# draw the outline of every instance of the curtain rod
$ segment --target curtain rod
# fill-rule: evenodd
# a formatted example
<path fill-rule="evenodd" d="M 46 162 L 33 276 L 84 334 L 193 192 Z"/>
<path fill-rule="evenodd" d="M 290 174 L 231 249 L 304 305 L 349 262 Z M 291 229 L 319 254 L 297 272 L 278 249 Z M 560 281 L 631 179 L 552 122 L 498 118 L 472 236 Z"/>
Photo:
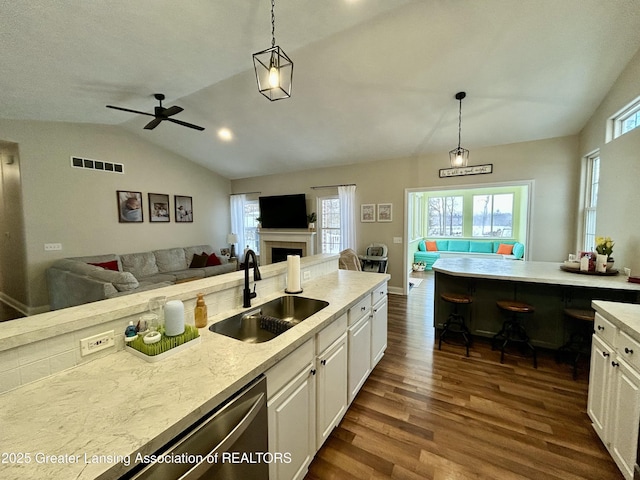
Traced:
<path fill-rule="evenodd" d="M 316 189 L 331 188 L 343 186 L 356 186 L 356 184 L 352 183 L 350 184 L 345 184 L 331 185 L 315 186 L 309 187 L 312 189 Z"/>
<path fill-rule="evenodd" d="M 254 191 L 252 192 L 233 193 L 229 195 L 231 196 L 239 195 L 254 194 L 259 194 L 262 192 L 258 191 Z"/>

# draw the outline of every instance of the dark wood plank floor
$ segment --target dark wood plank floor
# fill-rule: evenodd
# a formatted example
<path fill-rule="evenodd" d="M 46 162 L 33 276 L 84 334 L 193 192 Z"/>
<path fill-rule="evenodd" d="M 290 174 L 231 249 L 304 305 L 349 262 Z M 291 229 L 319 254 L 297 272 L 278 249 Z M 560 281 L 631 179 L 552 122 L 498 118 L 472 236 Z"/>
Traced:
<path fill-rule="evenodd" d="M 530 358 L 507 354 L 504 364 L 499 364 L 499 351 L 491 351 L 488 341 L 476 340 L 467 359 L 463 346 L 444 343 L 441 352 L 434 345 L 433 318 L 433 273 L 424 273 L 422 283 L 411 290 L 408 297 L 389 295 L 389 333 L 386 353 L 356 398 L 342 421 L 316 456 L 305 478 L 309 480 L 346 479 L 420 479 L 451 480 L 480 479 L 568 479 L 621 480 L 622 476 L 592 428 L 586 412 L 588 364 L 583 364 L 576 382 L 572 378 L 570 365 L 556 364 L 553 352 L 539 351 L 539 367 L 534 369 Z"/>

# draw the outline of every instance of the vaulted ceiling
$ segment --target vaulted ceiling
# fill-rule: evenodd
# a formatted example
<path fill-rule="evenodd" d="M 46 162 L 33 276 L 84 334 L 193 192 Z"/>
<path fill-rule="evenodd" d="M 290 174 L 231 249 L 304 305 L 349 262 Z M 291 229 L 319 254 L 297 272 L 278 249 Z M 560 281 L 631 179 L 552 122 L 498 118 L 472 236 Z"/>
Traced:
<path fill-rule="evenodd" d="M 462 144 L 466 149 L 577 134 L 640 46 L 640 7 L 636 0 L 276 0 L 276 41 L 295 62 L 292 98 L 271 103 L 257 92 L 251 54 L 271 46 L 270 0 L 112 0 L 106 1 L 46 0 L 0 0 L 0 118 L 118 125 L 148 140 L 205 166 L 231 179 L 319 167 L 446 152 L 457 145 L 458 105 L 453 95 L 462 89 L 468 93 L 462 105 Z M 207 127 L 201 132 L 165 122 L 152 131 L 142 129 L 151 118 L 104 108 L 109 104 L 153 113 L 157 91 L 166 95 L 164 106 L 179 105 L 185 110 L 173 118 Z M 221 141 L 216 132 L 224 126 L 233 132 L 232 141 Z"/>

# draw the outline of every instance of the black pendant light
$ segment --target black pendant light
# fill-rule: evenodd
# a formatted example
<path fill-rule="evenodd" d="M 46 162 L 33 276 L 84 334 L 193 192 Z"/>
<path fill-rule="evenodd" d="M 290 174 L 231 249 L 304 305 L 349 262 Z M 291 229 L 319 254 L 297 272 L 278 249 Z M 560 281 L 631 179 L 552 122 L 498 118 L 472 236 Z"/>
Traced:
<path fill-rule="evenodd" d="M 459 118 L 458 141 L 458 146 L 454 149 L 449 152 L 451 165 L 452 168 L 466 167 L 468 162 L 469 150 L 465 149 L 461 147 L 461 107 L 462 101 L 466 96 L 466 92 L 459 92 L 455 95 L 455 99 L 459 100 Z"/>
<path fill-rule="evenodd" d="M 291 94 L 293 67 L 293 62 L 280 47 L 275 45 L 275 18 L 274 14 L 275 0 L 271 0 L 271 13 L 272 35 L 271 47 L 265 50 L 253 54 L 253 60 L 257 83 L 259 92 L 271 101 L 289 98 Z"/>

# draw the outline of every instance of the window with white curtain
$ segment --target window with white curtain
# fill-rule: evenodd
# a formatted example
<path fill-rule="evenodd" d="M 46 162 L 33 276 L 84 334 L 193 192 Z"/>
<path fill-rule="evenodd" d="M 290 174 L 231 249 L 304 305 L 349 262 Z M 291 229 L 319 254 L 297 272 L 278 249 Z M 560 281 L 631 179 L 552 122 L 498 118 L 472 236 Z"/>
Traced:
<path fill-rule="evenodd" d="M 259 253 L 259 247 L 260 243 L 259 236 L 259 231 L 257 227 L 258 223 L 257 219 L 260 214 L 259 204 L 258 200 L 247 200 L 244 205 L 243 226 L 244 224 L 244 245 L 241 245 L 240 252 L 243 252 L 246 246 L 258 253 Z"/>
<path fill-rule="evenodd" d="M 585 193 L 585 198 L 583 244 L 583 251 L 593 251 L 595 248 L 596 224 L 596 210 L 598 198 L 599 175 L 600 167 L 599 151 L 586 157 L 587 179 Z"/>
<path fill-rule="evenodd" d="M 332 196 L 318 197 L 318 208 L 319 214 L 317 219 L 318 223 L 319 243 L 321 253 L 340 253 L 341 235 L 340 221 L 341 215 L 340 200 L 337 195 Z"/>

